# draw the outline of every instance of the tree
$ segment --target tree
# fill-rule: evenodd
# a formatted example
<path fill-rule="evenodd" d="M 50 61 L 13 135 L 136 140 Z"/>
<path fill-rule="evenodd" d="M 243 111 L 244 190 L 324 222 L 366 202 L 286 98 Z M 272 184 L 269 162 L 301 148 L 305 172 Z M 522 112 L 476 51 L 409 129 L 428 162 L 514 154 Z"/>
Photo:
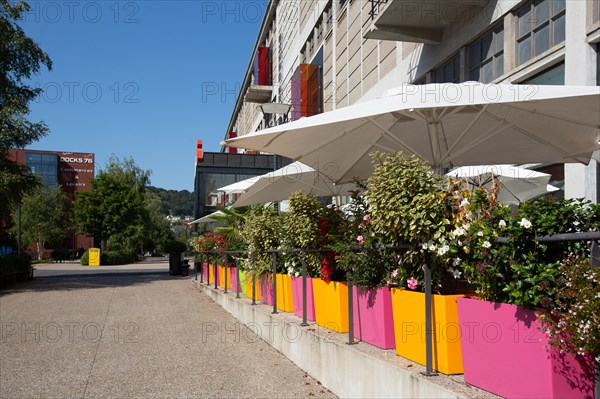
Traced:
<path fill-rule="evenodd" d="M 145 198 L 145 188 L 149 181 L 150 171 L 139 168 L 131 158 L 121 160 L 113 155 L 107 162 L 105 170 L 101 170 L 93 182 L 89 192 L 78 193 L 75 203 L 75 210 L 74 215 L 81 231 L 95 236 L 96 239 L 101 241 L 103 250 L 108 249 L 109 240 L 114 238 L 118 246 L 132 247 L 131 240 L 139 234 L 137 230 L 142 226 L 147 217 Z"/>
<path fill-rule="evenodd" d="M 51 59 L 33 40 L 26 36 L 23 30 L 17 23 L 29 9 L 29 5 L 22 0 L 14 1 L 0 0 L 0 135 L 0 200 L 4 205 L 18 202 L 27 190 L 35 186 L 35 180 L 30 177 L 25 169 L 8 159 L 7 148 L 22 148 L 47 134 L 48 128 L 44 122 L 31 122 L 26 118 L 30 112 L 29 103 L 43 91 L 39 88 L 33 88 L 27 84 L 32 75 L 39 73 L 43 65 L 50 71 L 52 66 Z M 7 211 L 10 207 L 2 206 L 0 212 L 0 218 L 7 216 Z"/>
<path fill-rule="evenodd" d="M 66 225 L 67 199 L 59 185 L 55 188 L 51 188 L 41 185 L 23 197 L 21 211 L 21 227 L 23 240 L 26 245 L 37 244 L 37 256 L 40 261 L 43 257 L 43 251 L 46 243 L 52 242 L 63 238 Z M 15 211 L 12 218 L 16 221 L 17 216 Z"/>

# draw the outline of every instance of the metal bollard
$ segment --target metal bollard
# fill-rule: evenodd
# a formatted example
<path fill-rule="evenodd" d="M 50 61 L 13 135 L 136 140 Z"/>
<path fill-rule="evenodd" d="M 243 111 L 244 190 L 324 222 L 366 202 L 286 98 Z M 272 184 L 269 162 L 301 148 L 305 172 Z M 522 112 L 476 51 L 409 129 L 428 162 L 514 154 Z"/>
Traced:
<path fill-rule="evenodd" d="M 349 331 L 348 336 L 349 334 L 349 339 L 347 343 L 349 345 L 354 345 L 358 343 L 354 339 L 354 331 L 353 298 L 353 286 L 352 282 L 350 278 L 348 278 L 348 309 Z"/>
<path fill-rule="evenodd" d="M 236 262 L 236 281 L 237 279 L 236 288 L 236 298 L 240 298 L 241 285 L 240 280 L 239 269 L 240 267 L 239 262 L 236 258 L 235 264 Z"/>
<path fill-rule="evenodd" d="M 426 371 L 421 373 L 426 376 L 435 376 L 439 374 L 433 371 L 432 360 L 432 352 L 433 330 L 431 308 L 432 303 L 431 276 L 431 258 L 429 253 L 425 250 L 425 268 L 424 272 L 425 294 L 425 321 L 426 357 Z"/>
<path fill-rule="evenodd" d="M 272 252 L 272 260 L 273 282 L 273 309 L 272 314 L 276 314 L 278 313 L 277 308 L 277 284 L 276 280 L 277 268 L 277 256 L 276 252 Z"/>
<path fill-rule="evenodd" d="M 227 284 L 228 278 L 227 280 L 228 274 L 228 263 L 227 254 L 225 254 L 224 257 L 224 293 L 227 293 Z"/>
<path fill-rule="evenodd" d="M 302 292 L 303 314 L 303 319 L 301 325 L 302 326 L 310 326 L 307 322 L 307 280 L 306 282 L 307 276 L 307 267 L 306 263 L 304 259 L 302 259 Z"/>

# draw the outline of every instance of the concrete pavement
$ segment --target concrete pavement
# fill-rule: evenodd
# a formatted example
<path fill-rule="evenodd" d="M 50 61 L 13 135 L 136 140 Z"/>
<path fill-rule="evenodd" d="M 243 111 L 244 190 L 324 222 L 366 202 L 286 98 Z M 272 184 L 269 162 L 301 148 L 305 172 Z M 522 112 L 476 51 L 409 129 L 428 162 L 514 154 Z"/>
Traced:
<path fill-rule="evenodd" d="M 275 397 L 335 397 L 331 393 L 245 327 L 208 297 L 194 290 L 187 278 L 168 276 L 168 262 L 162 261 L 132 265 L 95 268 L 84 268 L 75 264 L 39 265 L 35 280 L 10 287 L 0 295 L 0 398 L 127 398 L 242 397 L 252 398 Z"/>

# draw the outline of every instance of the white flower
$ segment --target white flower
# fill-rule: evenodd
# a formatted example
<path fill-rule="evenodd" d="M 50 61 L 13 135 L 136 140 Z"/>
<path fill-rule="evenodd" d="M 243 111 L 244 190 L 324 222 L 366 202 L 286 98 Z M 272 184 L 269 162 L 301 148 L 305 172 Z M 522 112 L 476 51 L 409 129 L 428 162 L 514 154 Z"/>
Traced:
<path fill-rule="evenodd" d="M 441 247 L 437 250 L 438 256 L 442 256 L 446 254 L 449 250 L 450 249 L 448 245 L 445 245 Z"/>
<path fill-rule="evenodd" d="M 468 207 L 470 203 L 468 199 L 466 198 L 462 200 L 460 204 L 461 207 L 464 208 Z"/>
<path fill-rule="evenodd" d="M 452 270 L 453 277 L 456 279 L 460 278 L 461 274 L 462 273 L 458 270 L 454 269 L 455 270 Z"/>
<path fill-rule="evenodd" d="M 300 273 L 299 272 L 295 272 L 295 277 L 299 277 L 300 275 Z"/>
<path fill-rule="evenodd" d="M 461 258 L 455 258 L 453 261 L 453 266 L 455 267 L 459 266 L 461 262 Z"/>
<path fill-rule="evenodd" d="M 504 220 L 500 220 L 499 222 L 499 226 L 503 228 L 506 227 L 506 222 Z"/>
<path fill-rule="evenodd" d="M 477 235 L 478 237 L 482 237 L 484 236 L 484 232 L 482 231 L 478 231 Z"/>
<path fill-rule="evenodd" d="M 488 249 L 492 246 L 490 242 L 489 241 L 485 241 L 482 245 L 482 247 Z"/>
<path fill-rule="evenodd" d="M 462 236 L 465 234 L 465 230 L 463 228 L 459 227 L 460 228 L 457 228 L 453 231 L 451 232 L 451 236 L 454 238 Z"/>
<path fill-rule="evenodd" d="M 424 250 L 428 250 L 429 246 L 429 243 L 425 243 L 423 244 L 422 245 L 422 249 Z"/>
<path fill-rule="evenodd" d="M 530 229 L 532 227 L 532 223 L 528 220 L 526 218 L 522 218 L 520 222 L 519 223 L 520 226 L 526 228 L 526 229 Z"/>
<path fill-rule="evenodd" d="M 429 250 L 432 251 L 436 251 L 437 248 L 435 244 L 431 243 L 429 246 Z"/>

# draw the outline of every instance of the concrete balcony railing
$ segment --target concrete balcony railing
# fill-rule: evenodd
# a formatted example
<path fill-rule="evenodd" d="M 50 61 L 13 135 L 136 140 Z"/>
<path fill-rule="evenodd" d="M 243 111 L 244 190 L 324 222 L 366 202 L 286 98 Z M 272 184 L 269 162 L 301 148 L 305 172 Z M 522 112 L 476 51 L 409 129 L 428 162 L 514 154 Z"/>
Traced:
<path fill-rule="evenodd" d="M 450 25 L 457 23 L 464 16 L 477 11 L 488 4 L 489 0 L 371 0 L 371 14 L 373 21 L 370 27 L 364 35 L 365 39 L 372 39 L 414 42 L 430 44 L 440 44 L 444 29 Z"/>

